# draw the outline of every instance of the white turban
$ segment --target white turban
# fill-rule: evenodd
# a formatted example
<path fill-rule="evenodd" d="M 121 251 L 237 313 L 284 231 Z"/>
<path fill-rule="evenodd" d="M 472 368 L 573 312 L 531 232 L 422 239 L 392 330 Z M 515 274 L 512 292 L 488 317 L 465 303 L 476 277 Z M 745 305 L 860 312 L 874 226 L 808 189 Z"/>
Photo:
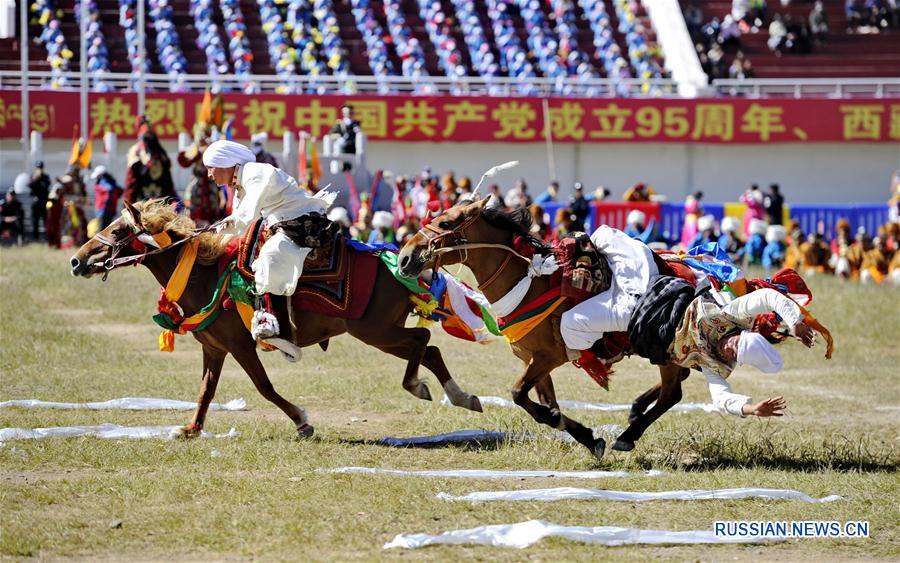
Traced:
<path fill-rule="evenodd" d="M 331 221 L 348 227 L 351 223 L 348 211 L 342 207 L 336 207 L 331 209 L 327 215 L 327 218 Z"/>
<path fill-rule="evenodd" d="M 740 228 L 740 222 L 737 218 L 728 216 L 723 218 L 721 225 L 724 232 L 729 233 L 736 233 Z"/>
<path fill-rule="evenodd" d="M 251 144 L 264 145 L 268 140 L 268 135 L 265 131 L 251 135 Z"/>
<path fill-rule="evenodd" d="M 758 333 L 747 331 L 743 331 L 740 336 L 739 340 L 736 360 L 738 365 L 750 365 L 755 367 L 765 373 L 775 373 L 781 370 L 783 366 L 783 361 L 779 353 L 771 343 Z"/>
<path fill-rule="evenodd" d="M 103 176 L 107 171 L 106 167 L 102 165 L 97 165 L 90 176 L 92 180 L 96 180 Z"/>
<path fill-rule="evenodd" d="M 228 168 L 238 165 L 242 165 L 248 162 L 255 162 L 256 158 L 253 152 L 242 144 L 227 140 L 219 140 L 209 145 L 203 153 L 203 164 L 208 167 L 221 168 Z"/>
<path fill-rule="evenodd" d="M 715 229 L 715 219 L 713 215 L 704 215 L 699 218 L 697 222 L 698 231 L 703 232 L 709 230 Z"/>

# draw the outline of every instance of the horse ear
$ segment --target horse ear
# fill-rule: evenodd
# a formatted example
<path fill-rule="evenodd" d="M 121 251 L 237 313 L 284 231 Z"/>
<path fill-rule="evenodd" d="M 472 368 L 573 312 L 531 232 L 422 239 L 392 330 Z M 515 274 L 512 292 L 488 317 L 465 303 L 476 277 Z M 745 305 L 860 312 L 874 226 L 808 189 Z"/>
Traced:
<path fill-rule="evenodd" d="M 140 211 L 129 202 L 125 201 L 124 206 L 128 216 L 130 216 L 132 225 L 137 227 L 142 225 Z"/>
<path fill-rule="evenodd" d="M 484 197 L 483 197 L 475 202 L 477 204 L 479 211 L 485 210 L 484 209 L 492 196 L 488 195 L 490 196 Z"/>

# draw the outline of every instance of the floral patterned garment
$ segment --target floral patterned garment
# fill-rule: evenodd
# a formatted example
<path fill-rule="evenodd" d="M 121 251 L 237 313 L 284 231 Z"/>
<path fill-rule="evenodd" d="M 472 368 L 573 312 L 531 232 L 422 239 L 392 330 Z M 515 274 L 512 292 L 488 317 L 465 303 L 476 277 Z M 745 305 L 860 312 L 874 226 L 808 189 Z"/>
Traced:
<path fill-rule="evenodd" d="M 728 314 L 707 294 L 694 300 L 688 307 L 669 350 L 670 356 L 674 363 L 683 367 L 696 368 L 706 368 L 725 378 L 729 376 L 735 367 L 735 363 L 726 363 L 719 358 L 716 352 L 717 344 L 721 338 L 740 330 L 748 330 L 752 328 L 753 319 L 738 319 Z"/>

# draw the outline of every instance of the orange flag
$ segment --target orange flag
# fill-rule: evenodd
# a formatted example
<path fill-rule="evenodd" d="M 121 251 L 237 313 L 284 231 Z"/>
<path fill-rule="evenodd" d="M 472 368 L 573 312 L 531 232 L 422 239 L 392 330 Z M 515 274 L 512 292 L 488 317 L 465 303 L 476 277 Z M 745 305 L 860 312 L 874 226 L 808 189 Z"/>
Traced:
<path fill-rule="evenodd" d="M 209 89 L 206 89 L 204 95 L 197 119 L 198 123 L 211 123 L 212 111 L 212 98 Z"/>
<path fill-rule="evenodd" d="M 315 142 L 310 141 L 311 149 L 311 158 L 310 158 L 314 184 L 318 185 L 319 179 L 321 178 L 322 174 L 321 164 L 319 158 Z"/>

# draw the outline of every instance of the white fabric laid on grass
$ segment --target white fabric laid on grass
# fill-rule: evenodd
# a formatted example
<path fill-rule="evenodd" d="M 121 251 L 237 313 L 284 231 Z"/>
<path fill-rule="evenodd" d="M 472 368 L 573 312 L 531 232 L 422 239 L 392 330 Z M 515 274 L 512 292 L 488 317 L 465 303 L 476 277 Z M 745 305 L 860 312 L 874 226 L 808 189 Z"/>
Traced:
<path fill-rule="evenodd" d="M 588 471 L 510 470 L 512 471 L 459 469 L 453 470 L 424 470 L 416 471 L 380 468 L 358 467 L 350 467 L 327 469 L 318 469 L 317 471 L 327 473 L 376 474 L 385 474 L 405 476 L 447 478 L 480 478 L 487 479 L 510 478 L 568 478 L 583 479 L 622 478 L 642 476 L 655 477 L 664 475 L 662 471 L 654 470 L 633 473 L 625 471 L 604 471 L 600 470 Z"/>
<path fill-rule="evenodd" d="M 631 404 L 594 403 L 572 400 L 558 400 L 560 408 L 564 409 L 583 410 L 590 410 L 608 412 L 630 411 Z M 699 410 L 710 413 L 714 413 L 718 411 L 714 405 L 707 403 L 681 403 L 674 406 L 669 410 L 672 412 L 686 412 Z M 518 408 L 518 406 L 511 400 L 495 396 L 478 396 L 482 406 L 488 405 L 509 408 Z M 442 401 L 442 405 L 452 405 L 446 395 Z"/>
<path fill-rule="evenodd" d="M 474 492 L 461 496 L 456 496 L 440 492 L 437 497 L 444 500 L 457 501 L 548 501 L 575 500 L 600 500 L 634 502 L 666 500 L 707 500 L 724 499 L 733 500 L 751 498 L 757 498 L 779 500 L 795 500 L 811 503 L 827 503 L 844 499 L 836 494 L 818 499 L 795 490 L 755 488 L 743 488 L 708 490 L 679 490 L 652 492 L 615 491 L 568 487 L 505 491 L 486 491 Z"/>
<path fill-rule="evenodd" d="M 476 544 L 503 547 L 524 548 L 538 542 L 545 537 L 555 536 L 585 543 L 612 546 L 640 544 L 701 544 L 758 543 L 772 541 L 782 541 L 787 538 L 765 538 L 757 536 L 731 537 L 718 537 L 710 530 L 673 531 L 640 529 L 609 526 L 584 527 L 580 526 L 567 526 L 536 520 L 531 520 L 512 524 L 488 525 L 475 528 L 449 531 L 437 535 L 419 534 L 398 534 L 394 539 L 383 546 L 384 549 L 397 548 L 413 549 L 436 544 Z"/>
<path fill-rule="evenodd" d="M 128 427 L 107 423 L 96 426 L 68 426 L 30 429 L 24 428 L 0 428 L 0 442 L 13 440 L 49 438 L 66 438 L 88 436 L 106 439 L 141 439 L 156 438 L 171 439 L 182 426 L 148 426 Z M 233 438 L 238 436 L 236 429 L 232 428 L 225 434 L 212 434 L 205 431 L 201 433 L 201 438 Z"/>
<path fill-rule="evenodd" d="M 126 397 L 102 402 L 71 403 L 61 402 L 52 402 L 36 400 L 13 400 L 0 402 L 0 408 L 7 407 L 36 408 L 75 409 L 100 410 L 194 410 L 197 406 L 196 402 L 154 398 L 138 398 Z M 223 403 L 212 403 L 208 406 L 210 411 L 233 411 L 246 410 L 246 401 L 241 398 Z"/>

